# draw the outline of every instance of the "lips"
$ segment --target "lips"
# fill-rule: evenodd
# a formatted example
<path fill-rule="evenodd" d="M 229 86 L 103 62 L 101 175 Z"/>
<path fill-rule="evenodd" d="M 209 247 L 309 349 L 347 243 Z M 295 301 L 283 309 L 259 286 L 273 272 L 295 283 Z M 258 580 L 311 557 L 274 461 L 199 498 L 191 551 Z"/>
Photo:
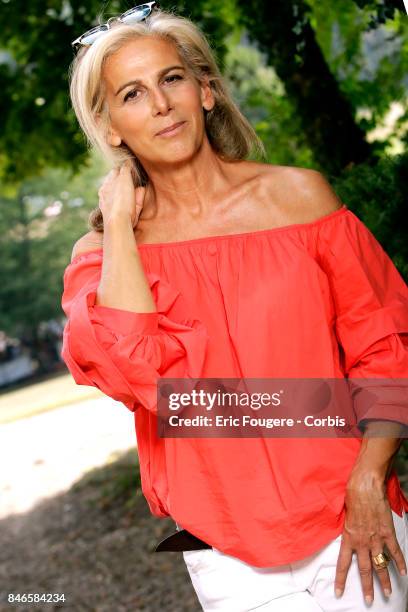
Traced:
<path fill-rule="evenodd" d="M 184 121 L 180 121 L 180 122 L 175 123 L 168 127 L 156 133 L 156 135 L 158 135 L 169 132 L 175 128 L 185 123 Z"/>

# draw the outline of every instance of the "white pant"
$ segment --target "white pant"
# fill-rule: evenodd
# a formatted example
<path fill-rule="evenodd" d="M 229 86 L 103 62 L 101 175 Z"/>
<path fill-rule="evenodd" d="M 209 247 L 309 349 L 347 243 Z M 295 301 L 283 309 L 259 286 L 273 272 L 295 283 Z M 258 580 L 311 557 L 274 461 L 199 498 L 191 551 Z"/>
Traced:
<path fill-rule="evenodd" d="M 261 568 L 250 565 L 235 557 L 225 554 L 214 548 L 182 552 L 191 580 L 199 601 L 204 611 L 240 612 L 259 611 L 283 612 L 361 612 L 370 610 L 374 612 L 406 612 L 408 584 L 408 576 L 401 576 L 392 558 L 388 567 L 390 576 L 392 593 L 388 599 L 383 595 L 381 586 L 373 568 L 374 602 L 369 606 L 364 599 L 355 552 L 348 572 L 344 593 L 339 599 L 334 596 L 334 581 L 342 534 L 326 546 L 310 556 L 290 564 L 277 567 Z M 408 516 L 406 512 L 402 518 L 393 512 L 393 517 L 396 535 L 405 559 L 408 565 Z"/>

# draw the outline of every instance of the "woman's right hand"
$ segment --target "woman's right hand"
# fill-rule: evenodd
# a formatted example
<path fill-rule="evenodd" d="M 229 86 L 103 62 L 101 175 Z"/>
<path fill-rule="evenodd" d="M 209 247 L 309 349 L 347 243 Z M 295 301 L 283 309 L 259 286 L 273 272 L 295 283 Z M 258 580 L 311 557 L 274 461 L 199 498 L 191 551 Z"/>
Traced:
<path fill-rule="evenodd" d="M 104 225 L 117 218 L 129 218 L 134 229 L 137 225 L 140 214 L 143 208 L 146 187 L 140 186 L 135 188 L 131 172 L 132 162 L 127 159 L 121 166 L 110 171 L 103 181 L 101 186 L 98 191 L 99 199 L 99 207 L 103 216 Z"/>

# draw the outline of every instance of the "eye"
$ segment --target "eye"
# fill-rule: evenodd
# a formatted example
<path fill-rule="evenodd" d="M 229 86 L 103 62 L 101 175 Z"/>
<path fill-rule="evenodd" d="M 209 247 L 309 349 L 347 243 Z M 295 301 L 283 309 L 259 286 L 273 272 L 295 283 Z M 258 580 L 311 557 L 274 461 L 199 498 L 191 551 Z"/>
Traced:
<path fill-rule="evenodd" d="M 126 94 L 124 98 L 124 102 L 125 102 L 129 99 L 133 99 L 137 98 L 135 94 L 140 90 L 137 89 L 133 89 Z M 176 74 L 168 76 L 163 81 L 174 82 L 174 80 L 181 80 L 184 78 L 180 75 Z"/>
<path fill-rule="evenodd" d="M 125 102 L 129 99 L 134 99 L 135 96 L 131 94 L 134 94 L 140 90 L 134 89 L 133 89 L 126 94 L 124 98 L 124 102 Z"/>
<path fill-rule="evenodd" d="M 175 74 L 174 75 L 170 75 L 170 76 L 165 78 L 165 81 L 167 81 L 171 79 L 181 80 L 183 77 L 181 75 Z"/>

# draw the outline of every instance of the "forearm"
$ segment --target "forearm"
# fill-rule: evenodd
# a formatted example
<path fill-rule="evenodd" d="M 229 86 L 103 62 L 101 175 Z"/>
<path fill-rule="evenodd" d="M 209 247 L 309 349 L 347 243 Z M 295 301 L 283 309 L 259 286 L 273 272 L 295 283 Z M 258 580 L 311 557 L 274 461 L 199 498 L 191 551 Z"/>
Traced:
<path fill-rule="evenodd" d="M 362 473 L 371 474 L 373 478 L 379 479 L 381 482 L 385 482 L 392 467 L 393 460 L 400 446 L 404 429 L 402 425 L 396 422 L 386 421 L 369 421 L 366 425 L 359 454 L 353 469 L 351 477 Z"/>
<path fill-rule="evenodd" d="M 156 311 L 156 307 L 137 247 L 130 218 L 126 216 L 120 216 L 110 219 L 108 223 L 104 225 L 103 258 L 101 280 L 97 290 L 96 304 L 140 313 Z"/>

